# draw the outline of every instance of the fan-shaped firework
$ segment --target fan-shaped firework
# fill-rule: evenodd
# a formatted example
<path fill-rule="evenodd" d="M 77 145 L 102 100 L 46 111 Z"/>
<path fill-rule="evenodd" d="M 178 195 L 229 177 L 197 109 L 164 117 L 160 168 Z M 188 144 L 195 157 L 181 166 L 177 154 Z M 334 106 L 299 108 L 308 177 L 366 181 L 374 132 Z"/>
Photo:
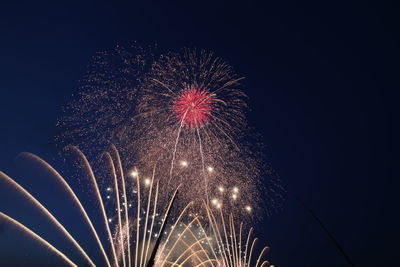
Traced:
<path fill-rule="evenodd" d="M 262 208 L 276 208 L 276 200 L 279 196 L 279 184 L 274 176 L 265 177 L 262 184 L 259 179 L 266 174 L 259 148 L 252 138 L 245 121 L 246 96 L 240 88 L 240 82 L 243 78 L 235 74 L 231 66 L 210 52 L 185 49 L 182 53 L 168 53 L 153 61 L 151 56 L 143 56 L 143 51 L 138 54 L 119 48 L 111 53 L 105 53 L 95 58 L 95 69 L 87 75 L 85 88 L 80 97 L 68 107 L 71 115 L 61 119 L 61 124 L 67 128 L 65 135 L 69 141 L 82 145 L 100 142 L 102 144 L 116 143 L 126 161 L 135 166 L 143 176 L 151 176 L 154 162 L 164 175 L 159 184 L 165 200 L 180 183 L 185 194 L 180 196 L 180 202 L 183 206 L 188 201 L 205 196 L 209 204 L 223 205 L 226 210 L 237 209 L 239 202 L 242 209 L 237 215 L 247 219 L 250 208 L 255 215 Z M 261 193 L 266 201 L 267 205 L 261 204 Z"/>
<path fill-rule="evenodd" d="M 168 215 L 176 195 L 172 196 L 172 201 L 165 207 L 158 203 L 159 189 L 159 179 L 153 175 L 150 181 L 139 177 L 139 173 L 134 173 L 132 177 L 127 179 L 124 174 L 124 169 L 117 150 L 113 146 L 111 152 L 102 154 L 107 163 L 109 172 L 108 183 L 112 186 L 105 188 L 99 188 L 95 172 L 84 154 L 74 146 L 68 149 L 77 156 L 81 166 L 91 182 L 94 194 L 100 207 L 99 212 L 102 216 L 108 243 L 102 241 L 100 237 L 99 230 L 94 226 L 88 212 L 66 180 L 49 164 L 34 154 L 23 153 L 22 156 L 44 168 L 66 191 L 78 208 L 84 221 L 88 224 L 91 233 L 97 243 L 94 247 L 101 257 L 94 257 L 109 266 L 225 266 L 234 267 L 268 265 L 267 261 L 261 261 L 267 248 L 263 249 L 257 259 L 253 256 L 256 239 L 251 240 L 252 229 L 245 238 L 242 223 L 239 228 L 232 215 L 226 220 L 221 208 L 209 207 L 204 200 L 196 209 L 191 208 L 196 204 L 191 202 L 179 212 L 177 217 L 170 220 Z M 8 222 L 29 235 L 58 256 L 70 266 L 76 266 L 86 264 L 96 266 L 93 253 L 89 256 L 85 249 L 73 235 L 43 204 L 28 191 L 14 180 L 0 171 L 0 181 L 13 188 L 38 209 L 66 238 L 79 252 L 80 258 L 71 258 L 20 222 L 0 211 L 0 219 Z M 115 199 L 113 208 L 107 209 L 106 201 L 111 199 Z M 156 240 L 160 240 L 162 245 L 156 246 Z M 151 260 L 154 254 L 155 260 Z"/>

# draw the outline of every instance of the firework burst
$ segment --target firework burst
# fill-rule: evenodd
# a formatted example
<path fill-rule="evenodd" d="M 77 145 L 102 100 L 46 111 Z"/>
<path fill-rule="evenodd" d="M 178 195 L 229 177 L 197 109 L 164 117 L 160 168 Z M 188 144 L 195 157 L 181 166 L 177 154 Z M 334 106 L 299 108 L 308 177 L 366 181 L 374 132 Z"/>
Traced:
<path fill-rule="evenodd" d="M 136 163 L 145 170 L 150 168 L 149 163 L 156 161 L 162 169 L 169 169 L 169 177 L 165 177 L 167 184 L 173 188 L 181 183 L 188 201 L 205 196 L 209 204 L 213 199 L 217 199 L 217 207 L 222 205 L 229 211 L 239 206 L 243 207 L 238 214 L 247 220 L 260 211 L 262 193 L 267 198 L 275 198 L 275 186 L 266 187 L 259 181 L 262 174 L 263 162 L 260 150 L 252 141 L 252 136 L 246 124 L 245 115 L 247 109 L 245 93 L 241 89 L 240 81 L 244 78 L 237 75 L 231 66 L 210 52 L 185 49 L 180 53 L 169 53 L 160 57 L 145 75 L 139 87 L 135 121 L 136 128 L 130 141 L 134 146 Z M 249 213 L 247 206 L 254 206 Z"/>
<path fill-rule="evenodd" d="M 68 143 L 73 143 L 93 150 L 93 147 L 103 148 L 111 143 L 116 143 L 127 163 L 136 168 L 144 177 L 151 177 L 154 163 L 164 175 L 160 181 L 161 194 L 160 199 L 167 201 L 174 189 L 181 183 L 183 193 L 179 202 L 182 206 L 194 199 L 206 197 L 208 204 L 214 199 L 228 211 L 242 207 L 238 215 L 247 220 L 265 209 L 268 213 L 280 206 L 281 192 L 280 183 L 275 175 L 266 175 L 266 170 L 259 145 L 255 141 L 246 124 L 245 115 L 247 109 L 245 93 L 241 89 L 242 78 L 236 74 L 231 66 L 210 52 L 185 49 L 179 53 L 170 52 L 156 58 L 143 50 L 133 53 L 119 47 L 112 52 L 102 53 L 95 57 L 93 70 L 86 76 L 83 90 L 79 98 L 68 106 L 66 116 L 59 121 L 66 130 L 61 139 Z M 262 176 L 264 181 L 260 182 Z"/>

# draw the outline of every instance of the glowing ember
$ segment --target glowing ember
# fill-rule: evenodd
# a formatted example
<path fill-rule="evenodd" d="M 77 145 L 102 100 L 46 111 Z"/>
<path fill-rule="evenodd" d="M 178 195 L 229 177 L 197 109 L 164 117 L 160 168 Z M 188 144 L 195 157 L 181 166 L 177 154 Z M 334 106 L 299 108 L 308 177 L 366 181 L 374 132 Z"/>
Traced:
<path fill-rule="evenodd" d="M 197 128 L 204 125 L 209 121 L 209 117 L 212 110 L 212 106 L 211 104 L 213 100 L 213 94 L 212 94 L 205 90 L 192 86 L 182 92 L 175 103 L 174 110 L 182 124 L 191 128 Z"/>

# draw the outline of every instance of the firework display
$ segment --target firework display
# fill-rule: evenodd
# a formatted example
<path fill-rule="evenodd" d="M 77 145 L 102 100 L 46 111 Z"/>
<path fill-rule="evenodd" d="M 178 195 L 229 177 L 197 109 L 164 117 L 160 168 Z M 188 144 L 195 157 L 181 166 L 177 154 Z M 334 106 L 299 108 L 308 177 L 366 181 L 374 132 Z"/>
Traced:
<path fill-rule="evenodd" d="M 186 49 L 179 52 L 170 52 L 157 56 L 149 52 L 152 49 L 126 49 L 118 46 L 115 50 L 98 54 L 94 59 L 94 63 L 83 83 L 83 88 L 79 96 L 67 106 L 65 115 L 58 124 L 65 130 L 60 139 L 84 148 L 89 151 L 100 151 L 110 144 L 116 144 L 125 162 L 144 177 L 151 177 L 155 164 L 160 172 L 160 199 L 167 201 L 177 186 L 181 185 L 183 193 L 178 204 L 182 207 L 194 199 L 205 199 L 210 206 L 218 207 L 222 206 L 228 211 L 235 209 L 237 216 L 246 221 L 255 218 L 264 212 L 269 214 L 280 205 L 282 189 L 277 177 L 266 167 L 259 144 L 254 138 L 246 123 L 246 96 L 241 87 L 242 77 L 238 76 L 230 65 L 210 52 Z"/>
<path fill-rule="evenodd" d="M 255 246 L 257 239 L 252 237 L 252 229 L 245 235 L 243 223 L 239 225 L 234 219 L 234 213 L 227 216 L 222 207 L 214 209 L 205 202 L 199 203 L 191 202 L 178 212 L 176 217 L 169 218 L 170 210 L 174 207 L 173 203 L 180 189 L 176 189 L 169 202 L 166 206 L 159 202 L 159 183 L 160 179 L 153 175 L 150 181 L 141 177 L 138 173 L 131 173 L 127 178 L 122 171 L 123 167 L 117 150 L 113 146 L 110 151 L 104 153 L 104 158 L 108 162 L 109 180 L 113 187 L 101 188 L 95 175 L 95 171 L 84 154 L 76 147 L 71 146 L 66 149 L 73 154 L 90 182 L 98 205 L 107 237 L 105 243 L 99 236 L 101 230 L 95 227 L 84 205 L 62 175 L 43 159 L 31 153 L 22 153 L 23 157 L 39 165 L 55 179 L 67 193 L 81 214 L 81 220 L 88 225 L 97 244 L 93 246 L 101 256 L 102 262 L 95 263 L 93 259 L 75 238 L 67 229 L 42 203 L 23 187 L 5 173 L 0 172 L 0 180 L 15 190 L 38 209 L 67 239 L 79 253 L 80 259 L 73 259 L 20 222 L 0 211 L 0 220 L 13 225 L 47 248 L 54 253 L 69 266 L 80 266 L 86 264 L 93 266 L 99 265 L 116 266 L 269 266 L 268 261 L 263 260 L 267 247 L 263 248 L 259 254 L 255 254 Z M 112 208 L 107 209 L 106 205 L 109 199 L 114 199 Z M 152 253 L 155 257 L 153 263 L 149 265 Z M 161 241 L 160 246 L 155 246 L 157 240 Z"/>
<path fill-rule="evenodd" d="M 31 153 L 23 153 L 22 157 L 42 167 L 65 191 L 80 212 L 82 221 L 87 225 L 97 253 L 89 253 L 59 219 L 37 198 L 5 173 L 0 172 L 0 180 L 20 194 L 44 215 L 79 253 L 79 258 L 71 257 L 24 224 L 1 212 L 0 218 L 27 234 L 54 253 L 68 265 L 140 266 L 224 266 L 228 267 L 269 266 L 268 261 L 263 260 L 268 247 L 258 248 L 251 224 L 265 212 L 269 214 L 280 205 L 282 188 L 276 175 L 268 168 L 263 158 L 261 146 L 246 123 L 247 97 L 242 88 L 243 77 L 237 75 L 231 66 L 211 52 L 187 49 L 155 56 L 153 48 L 118 47 L 111 51 L 99 53 L 93 58 L 93 63 L 83 81 L 81 90 L 65 108 L 65 115 L 57 122 L 63 131 L 57 138 L 67 156 L 71 156 L 81 189 L 93 197 L 96 206 L 95 210 L 88 210 L 70 185 L 59 172 L 44 160 Z M 101 228 L 92 220 L 93 213 L 100 217 Z M 89 163 L 88 156 L 93 159 L 94 164 Z"/>

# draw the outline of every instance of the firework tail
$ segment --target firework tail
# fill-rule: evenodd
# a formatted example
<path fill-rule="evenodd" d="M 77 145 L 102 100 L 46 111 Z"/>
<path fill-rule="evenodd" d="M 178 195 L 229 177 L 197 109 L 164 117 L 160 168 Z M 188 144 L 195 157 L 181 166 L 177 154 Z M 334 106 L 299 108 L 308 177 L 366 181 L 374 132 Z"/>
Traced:
<path fill-rule="evenodd" d="M 238 261 L 241 262 L 242 260 L 242 234 L 243 226 L 243 222 L 240 223 L 239 238 L 239 245 L 238 250 L 239 248 L 239 254 Z"/>
<path fill-rule="evenodd" d="M 79 208 L 81 213 L 85 219 L 91 230 L 95 238 L 104 257 L 108 267 L 112 267 L 109 261 L 102 243 L 93 224 L 88 215 L 85 209 L 73 190 L 71 188 L 69 185 L 61 175 L 49 164 L 45 161 L 39 157 L 31 153 L 25 152 L 20 154 L 20 156 L 23 156 L 29 159 L 33 160 L 38 163 L 49 171 L 51 172 L 51 173 L 63 186 L 77 205 Z"/>
<path fill-rule="evenodd" d="M 124 243 L 123 232 L 122 227 L 123 229 L 122 222 L 121 213 L 120 198 L 119 189 L 115 167 L 111 156 L 107 151 L 105 154 L 107 157 L 112 171 L 114 183 L 114 187 L 116 194 L 117 214 L 119 230 L 119 234 L 121 249 L 122 256 L 123 266 L 126 267 L 125 252 Z"/>
<path fill-rule="evenodd" d="M 152 220 L 150 228 L 150 233 L 154 232 L 153 231 L 154 222 L 156 213 L 157 206 L 158 192 L 159 187 L 159 183 L 157 181 L 155 197 L 154 200 L 154 202 L 153 207 L 154 205 L 153 212 Z M 151 233 L 148 237 L 147 246 L 145 254 L 144 259 L 148 259 L 147 258 L 149 251 L 151 237 Z M 144 263 L 145 265 L 145 262 Z"/>
<path fill-rule="evenodd" d="M 93 266 L 96 266 L 83 249 L 78 243 L 58 220 L 34 197 L 25 189 L 12 179 L 8 176 L 2 172 L 0 172 L 0 178 L 4 180 L 8 183 L 14 187 L 20 192 L 42 212 L 49 218 L 51 222 L 55 224 L 58 229 L 66 236 L 68 240 L 72 242 L 73 244 L 88 262 Z"/>
<path fill-rule="evenodd" d="M 175 157 L 178 143 L 179 141 L 179 137 L 183 126 L 183 122 L 186 115 L 186 113 L 185 113 L 180 123 L 180 124 L 177 135 L 176 139 L 172 156 L 172 158 L 170 170 L 170 176 L 168 181 L 168 185 L 169 184 L 172 178 L 172 174 L 174 166 Z"/>
<path fill-rule="evenodd" d="M 201 158 L 202 164 L 202 173 L 204 181 L 205 191 L 206 198 L 207 202 L 207 204 L 209 203 L 208 190 L 207 178 L 205 172 L 204 154 L 203 153 L 202 143 L 200 134 L 199 129 L 197 129 L 197 133 L 199 141 L 199 146 Z"/>
<path fill-rule="evenodd" d="M 219 250 L 223 257 L 223 259 L 226 263 L 228 265 L 229 260 L 227 254 L 226 255 L 226 250 L 219 230 L 218 225 L 211 211 L 205 202 L 204 203 L 205 207 L 208 215 L 212 231 L 213 231 L 214 235 L 216 238 L 217 244 L 219 248 Z"/>
<path fill-rule="evenodd" d="M 139 225 L 140 217 L 140 213 L 141 207 L 140 209 L 141 204 L 140 193 L 140 188 L 139 175 L 140 174 L 136 175 L 137 189 L 137 209 L 136 228 L 136 237 L 135 262 L 135 266 L 138 266 L 139 241 L 139 237 L 140 233 L 139 232 L 140 230 Z"/>
<path fill-rule="evenodd" d="M 232 261 L 232 257 L 231 250 L 229 244 L 227 230 L 225 223 L 225 220 L 222 212 L 222 208 L 219 208 L 222 222 L 225 238 L 227 250 L 228 250 L 229 260 L 231 264 L 231 266 L 235 266 L 234 265 Z"/>
<path fill-rule="evenodd" d="M 260 254 L 259 255 L 258 259 L 257 259 L 255 267 L 258 267 L 260 262 L 260 261 L 264 255 L 269 249 L 269 247 L 264 247 Z"/>
<path fill-rule="evenodd" d="M 247 258 L 248 247 L 251 235 L 252 235 L 253 229 L 254 228 L 250 228 L 250 230 L 248 234 L 245 246 L 244 261 L 245 263 Z"/>
<path fill-rule="evenodd" d="M 127 235 L 127 244 L 128 262 L 128 266 L 131 266 L 131 260 L 130 241 L 129 224 L 128 205 L 128 201 L 126 191 L 125 179 L 120 156 L 118 151 L 116 147 L 112 143 L 111 147 L 117 160 L 118 165 L 122 183 L 123 194 L 124 198 L 125 214 L 126 233 Z"/>
<path fill-rule="evenodd" d="M 237 259 L 238 251 L 236 236 L 236 234 L 233 217 L 232 213 L 229 217 L 230 221 L 230 232 L 231 244 L 234 244 L 234 247 L 232 248 L 234 256 L 234 261 L 236 266 L 238 266 L 238 257 Z"/>
<path fill-rule="evenodd" d="M 147 204 L 146 215 L 145 225 L 143 229 L 143 238 L 144 242 L 142 242 L 141 254 L 140 265 L 138 266 L 142 266 L 143 265 L 145 260 L 144 257 L 145 253 L 146 238 L 148 223 L 148 219 L 150 208 L 152 192 L 154 179 L 155 173 L 155 169 L 156 167 L 154 165 L 153 172 L 150 186 Z M 151 237 L 151 233 L 150 231 L 149 237 Z M 152 221 L 154 221 L 154 217 L 153 216 Z M 139 246 L 139 244 L 136 245 Z"/>
<path fill-rule="evenodd" d="M 253 228 L 250 228 L 243 253 L 242 249 L 242 241 L 243 223 L 241 223 L 239 229 L 239 233 L 236 232 L 235 227 L 234 218 L 232 214 L 229 215 L 229 231 L 225 223 L 224 216 L 220 208 L 221 223 L 218 223 L 210 207 L 205 204 L 205 201 L 203 201 L 205 206 L 211 227 L 214 234 L 217 245 L 222 256 L 222 259 L 224 266 L 236 267 L 239 266 L 251 266 L 253 252 L 255 248 L 258 238 L 253 238 L 249 249 L 250 240 L 253 232 Z M 264 266 L 268 266 L 270 262 L 266 261 L 260 262 L 270 247 L 265 246 L 262 250 L 258 256 L 256 261 L 254 265 L 255 267 Z M 219 230 L 220 226 L 222 226 L 223 230 Z M 242 258 L 241 254 L 244 254 L 243 260 Z M 239 241 L 237 238 L 239 235 Z M 230 239 L 228 236 L 229 233 Z"/>
<path fill-rule="evenodd" d="M 178 186 L 178 188 L 175 192 L 167 209 L 162 226 L 159 232 L 159 234 L 154 246 L 152 253 L 147 263 L 146 267 L 153 267 L 155 263 L 155 258 L 160 245 L 167 222 L 169 218 L 172 206 L 176 199 L 179 188 Z"/>
<path fill-rule="evenodd" d="M 115 266 L 119 266 L 119 264 L 117 258 L 114 244 L 110 228 L 108 221 L 108 218 L 105 209 L 104 203 L 93 171 L 91 166 L 85 155 L 83 154 L 81 150 L 74 146 L 71 146 L 72 151 L 73 151 L 78 154 L 78 155 L 81 159 L 83 162 L 90 177 L 91 181 L 96 193 L 103 217 L 103 219 L 106 229 L 112 250 L 112 252 L 114 259 Z"/>
<path fill-rule="evenodd" d="M 1 212 L 0 213 L 0 217 L 6 220 L 21 229 L 30 236 L 34 239 L 38 241 L 43 245 L 60 257 L 67 263 L 71 266 L 77 267 L 79 265 L 77 265 L 73 262 L 65 255 L 45 240 L 30 229 L 25 226 L 16 220 L 12 218 Z"/>

